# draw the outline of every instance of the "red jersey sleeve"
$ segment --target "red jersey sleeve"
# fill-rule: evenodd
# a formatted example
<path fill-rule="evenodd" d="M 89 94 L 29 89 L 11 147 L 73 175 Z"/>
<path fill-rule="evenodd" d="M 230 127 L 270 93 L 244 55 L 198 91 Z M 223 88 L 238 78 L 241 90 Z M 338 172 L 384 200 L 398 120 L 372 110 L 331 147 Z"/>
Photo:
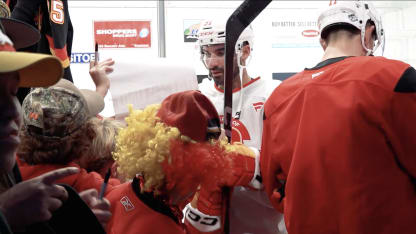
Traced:
<path fill-rule="evenodd" d="M 396 161 L 397 161 L 399 167 L 408 174 L 411 180 L 416 184 L 416 128 L 415 122 L 416 120 L 416 71 L 413 67 L 409 67 L 400 78 L 391 97 L 391 109 L 389 122 L 391 123 L 390 139 L 392 146 L 392 150 L 394 150 L 397 157 Z"/>
<path fill-rule="evenodd" d="M 284 189 L 282 181 L 286 180 L 286 176 L 283 174 L 282 167 L 280 162 L 276 161 L 274 155 L 276 156 L 275 147 L 277 140 L 273 131 L 275 131 L 275 118 L 268 112 L 274 104 L 268 101 L 265 106 L 265 111 L 264 115 L 262 143 L 260 157 L 261 162 L 260 163 L 262 177 L 264 186 L 267 194 L 270 200 L 272 205 L 278 210 L 283 213 L 283 202 L 284 200 L 282 192 Z M 272 100 L 271 98 L 268 100 Z"/>

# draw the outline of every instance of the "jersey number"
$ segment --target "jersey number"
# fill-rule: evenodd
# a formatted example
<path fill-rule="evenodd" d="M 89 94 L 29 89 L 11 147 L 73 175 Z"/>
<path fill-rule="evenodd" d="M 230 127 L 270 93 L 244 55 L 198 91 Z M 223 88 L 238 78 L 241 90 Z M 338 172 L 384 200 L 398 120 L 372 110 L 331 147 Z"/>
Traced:
<path fill-rule="evenodd" d="M 60 0 L 52 0 L 51 2 L 51 6 L 50 17 L 51 21 L 52 21 L 57 24 L 64 24 L 64 13 L 63 8 L 64 10 L 63 2 Z"/>

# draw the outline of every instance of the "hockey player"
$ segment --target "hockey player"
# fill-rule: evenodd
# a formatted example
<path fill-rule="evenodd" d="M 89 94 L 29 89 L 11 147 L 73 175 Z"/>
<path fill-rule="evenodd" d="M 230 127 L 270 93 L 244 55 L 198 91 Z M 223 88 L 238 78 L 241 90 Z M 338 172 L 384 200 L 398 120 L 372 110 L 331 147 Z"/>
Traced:
<path fill-rule="evenodd" d="M 267 80 L 258 78 L 251 78 L 248 74 L 246 68 L 249 62 L 253 48 L 254 33 L 250 25 L 242 33 L 236 44 L 236 54 L 234 58 L 233 99 L 232 142 L 239 142 L 259 150 L 261 145 L 263 113 L 263 105 L 269 95 L 280 81 Z M 230 233 L 255 233 L 268 234 L 285 233 L 285 229 L 282 214 L 274 210 L 263 191 L 257 191 L 242 187 L 235 187 L 232 193 L 230 208 Z M 225 24 L 214 21 L 203 21 L 199 30 L 197 43 L 200 47 L 202 61 L 208 70 L 210 78 L 203 80 L 199 87 L 200 91 L 212 101 L 222 120 L 224 109 L 225 43 Z M 217 210 L 204 211 L 195 206 L 188 206 L 189 210 L 202 216 L 215 217 L 224 223 L 224 207 L 220 205 Z M 187 212 L 187 221 L 198 227 L 200 232 L 222 232 L 222 228 L 213 230 L 209 224 L 200 220 L 198 224 L 189 217 L 189 212 Z M 211 201 L 221 203 L 224 201 Z"/>
<path fill-rule="evenodd" d="M 378 47 L 384 44 L 384 32 L 380 17 L 371 3 L 363 1 L 343 1 L 331 6 L 320 14 L 318 21 L 324 55 L 321 62 L 314 67 L 303 71 L 282 83 L 273 93 L 265 105 L 265 116 L 261 160 L 261 170 L 266 191 L 275 207 L 284 213 L 288 232 L 292 234 L 315 233 L 380 233 L 394 233 L 409 234 L 415 232 L 414 223 L 416 219 L 416 156 L 415 122 L 416 116 L 416 70 L 408 64 L 395 60 L 371 56 Z"/>
<path fill-rule="evenodd" d="M 54 55 L 60 60 L 64 71 L 63 78 L 73 82 L 70 66 L 70 57 L 72 48 L 73 32 L 73 28 L 69 13 L 67 0 L 18 0 L 16 1 L 7 1 L 12 12 L 11 18 L 25 22 L 37 28 L 41 32 L 41 37 L 38 43 L 32 47 L 22 49 L 25 51 L 35 52 Z M 19 89 L 18 97 L 21 103 L 25 97 L 29 92 L 29 89 Z"/>
<path fill-rule="evenodd" d="M 114 154 L 118 167 L 118 173 L 134 181 L 120 185 L 110 192 L 107 197 L 110 201 L 113 214 L 112 219 L 109 223 L 107 232 L 113 234 L 146 233 L 193 233 L 195 226 L 182 226 L 182 209 L 188 199 L 192 197 L 200 184 L 209 188 L 217 188 L 219 183 L 226 186 L 243 185 L 256 185 L 254 177 L 255 168 L 254 151 L 241 144 L 231 145 L 226 142 L 217 140 L 220 134 L 220 121 L 214 106 L 204 95 L 197 91 L 185 91 L 170 95 L 159 105 L 151 105 L 143 110 L 137 111 L 130 110 L 130 115 L 126 119 L 127 127 L 121 130 L 117 138 L 116 150 Z M 217 220 L 208 218 L 203 220 L 216 228 L 221 225 Z"/>
<path fill-rule="evenodd" d="M 67 0 L 18 0 L 15 6 L 11 8 L 12 12 L 12 18 L 20 20 L 35 26 L 41 31 L 41 38 L 37 46 L 37 52 L 55 55 L 61 62 L 64 69 L 64 78 L 72 81 L 71 73 L 69 68 L 73 34 L 73 27 L 70 19 Z"/>

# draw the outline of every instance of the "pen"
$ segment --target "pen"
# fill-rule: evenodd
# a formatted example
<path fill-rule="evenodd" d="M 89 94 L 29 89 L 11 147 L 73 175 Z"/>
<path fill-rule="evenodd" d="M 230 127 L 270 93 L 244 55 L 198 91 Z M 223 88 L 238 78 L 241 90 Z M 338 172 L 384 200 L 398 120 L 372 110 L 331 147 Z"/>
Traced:
<path fill-rule="evenodd" d="M 98 44 L 96 41 L 95 46 L 95 63 L 94 61 L 95 65 L 99 62 L 99 55 L 98 48 Z"/>
<path fill-rule="evenodd" d="M 102 200 L 107 186 L 111 173 L 111 168 L 109 168 L 105 176 L 104 181 L 101 187 L 101 190 L 99 195 L 99 199 Z"/>

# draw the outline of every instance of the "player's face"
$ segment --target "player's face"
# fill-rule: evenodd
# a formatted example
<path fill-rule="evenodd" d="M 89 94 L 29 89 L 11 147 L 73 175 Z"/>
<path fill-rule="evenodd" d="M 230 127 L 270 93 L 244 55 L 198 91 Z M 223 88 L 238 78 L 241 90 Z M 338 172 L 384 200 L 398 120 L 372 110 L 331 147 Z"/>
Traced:
<path fill-rule="evenodd" d="M 210 77 L 212 77 L 216 83 L 223 83 L 224 78 L 224 74 L 225 68 L 224 70 L 225 58 L 225 48 L 224 44 L 216 44 L 218 45 L 203 46 L 202 51 L 202 60 L 208 70 Z"/>
<path fill-rule="evenodd" d="M 21 108 L 20 104 L 16 95 L 18 90 L 19 76 L 17 72 L 11 73 L 0 73 L 0 143 L 0 171 L 6 172 L 10 172 L 12 168 L 15 163 L 15 155 L 17 148 L 20 143 L 20 139 L 18 135 L 21 126 L 22 120 Z"/>
<path fill-rule="evenodd" d="M 213 78 L 216 85 L 221 87 L 224 85 L 225 69 L 225 44 L 217 44 L 215 45 L 203 46 L 201 51 L 202 61 L 208 70 L 209 76 Z M 237 59 L 234 55 L 233 65 L 234 73 L 234 77 L 239 77 L 239 71 L 237 67 Z"/>

